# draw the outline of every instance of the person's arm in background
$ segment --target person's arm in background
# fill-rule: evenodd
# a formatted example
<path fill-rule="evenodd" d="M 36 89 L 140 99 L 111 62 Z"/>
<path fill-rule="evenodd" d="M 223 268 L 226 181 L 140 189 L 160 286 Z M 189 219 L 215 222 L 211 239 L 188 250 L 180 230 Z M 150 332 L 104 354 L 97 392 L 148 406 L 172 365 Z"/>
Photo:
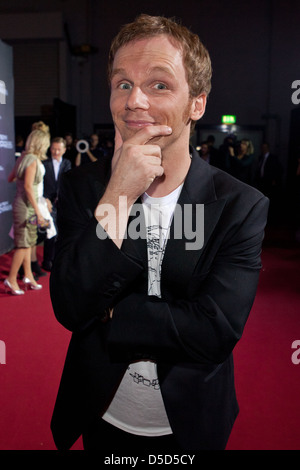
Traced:
<path fill-rule="evenodd" d="M 34 210 L 37 217 L 38 224 L 43 225 L 45 222 L 45 220 L 41 213 L 34 194 L 33 185 L 37 169 L 37 161 L 33 161 L 30 165 L 29 164 L 25 170 L 24 177 L 24 189 L 28 200 L 32 206 Z"/>

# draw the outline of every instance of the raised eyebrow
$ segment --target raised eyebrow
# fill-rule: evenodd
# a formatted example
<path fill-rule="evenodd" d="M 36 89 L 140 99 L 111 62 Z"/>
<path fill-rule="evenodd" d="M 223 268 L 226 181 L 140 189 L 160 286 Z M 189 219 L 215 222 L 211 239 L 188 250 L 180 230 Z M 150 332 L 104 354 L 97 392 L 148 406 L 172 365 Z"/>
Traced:
<path fill-rule="evenodd" d="M 165 73 L 172 77 L 174 77 L 175 74 L 174 73 L 169 67 L 159 66 L 155 66 L 151 68 L 150 68 L 148 72 L 149 75 L 154 72 L 160 72 Z M 121 75 L 126 76 L 126 70 L 123 68 L 115 68 L 117 69 L 113 69 L 111 75 L 111 80 L 117 75 Z"/>
<path fill-rule="evenodd" d="M 126 73 L 124 68 L 115 68 L 117 69 L 113 69 L 111 75 L 111 79 L 112 79 L 117 75 L 125 75 Z"/>
<path fill-rule="evenodd" d="M 174 77 L 175 74 L 174 73 L 169 67 L 160 66 L 156 66 L 151 68 L 150 67 L 149 74 L 153 72 L 160 72 L 165 73 L 171 76 L 172 77 Z"/>

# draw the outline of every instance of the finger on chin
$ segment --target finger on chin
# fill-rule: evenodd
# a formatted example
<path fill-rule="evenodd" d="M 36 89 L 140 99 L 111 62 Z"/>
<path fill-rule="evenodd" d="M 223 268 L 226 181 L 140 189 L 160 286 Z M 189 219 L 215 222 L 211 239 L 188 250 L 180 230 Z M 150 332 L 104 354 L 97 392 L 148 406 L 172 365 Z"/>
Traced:
<path fill-rule="evenodd" d="M 151 141 L 151 144 L 155 138 L 157 140 L 161 137 L 169 135 L 172 133 L 172 129 L 169 127 L 165 125 L 150 125 L 152 126 L 147 126 L 136 132 L 128 141 L 128 142 L 139 145 L 144 145 Z"/>

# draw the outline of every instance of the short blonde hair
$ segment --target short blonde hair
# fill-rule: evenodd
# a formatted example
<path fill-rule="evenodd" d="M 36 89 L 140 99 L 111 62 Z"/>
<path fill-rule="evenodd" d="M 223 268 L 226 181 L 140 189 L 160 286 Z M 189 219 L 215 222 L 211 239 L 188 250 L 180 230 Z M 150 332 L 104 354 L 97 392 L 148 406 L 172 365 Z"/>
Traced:
<path fill-rule="evenodd" d="M 206 48 L 201 41 L 198 35 L 193 33 L 187 28 L 174 19 L 161 16 L 153 16 L 142 14 L 136 18 L 134 22 L 123 26 L 112 42 L 109 53 L 108 64 L 108 79 L 111 80 L 112 69 L 115 56 L 119 48 L 133 41 L 154 37 L 160 35 L 166 35 L 177 45 L 182 48 L 183 62 L 186 74 L 191 99 L 203 93 L 208 96 L 211 89 L 212 68 L 209 54 Z"/>
<path fill-rule="evenodd" d="M 40 160 L 44 160 L 47 158 L 46 155 L 47 149 L 49 148 L 50 144 L 50 136 L 48 132 L 46 132 L 37 129 L 37 130 L 32 131 L 27 138 L 25 148 L 26 154 L 33 154 L 37 156 Z"/>
<path fill-rule="evenodd" d="M 66 148 L 67 142 L 66 144 L 66 140 L 62 137 L 56 137 L 52 138 L 51 142 L 51 146 L 54 143 L 62 143 L 65 148 Z"/>

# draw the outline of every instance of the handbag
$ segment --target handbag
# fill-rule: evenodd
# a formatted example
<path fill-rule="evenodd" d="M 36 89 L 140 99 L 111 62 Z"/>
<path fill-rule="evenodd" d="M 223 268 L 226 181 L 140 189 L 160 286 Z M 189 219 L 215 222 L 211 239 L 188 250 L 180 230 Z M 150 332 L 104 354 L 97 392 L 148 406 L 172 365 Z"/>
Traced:
<path fill-rule="evenodd" d="M 50 220 L 46 219 L 43 219 L 46 221 L 42 224 L 39 224 L 36 215 L 32 215 L 28 220 L 28 222 L 32 225 L 36 225 L 39 232 L 43 233 L 47 231 L 47 230 L 50 226 Z"/>

